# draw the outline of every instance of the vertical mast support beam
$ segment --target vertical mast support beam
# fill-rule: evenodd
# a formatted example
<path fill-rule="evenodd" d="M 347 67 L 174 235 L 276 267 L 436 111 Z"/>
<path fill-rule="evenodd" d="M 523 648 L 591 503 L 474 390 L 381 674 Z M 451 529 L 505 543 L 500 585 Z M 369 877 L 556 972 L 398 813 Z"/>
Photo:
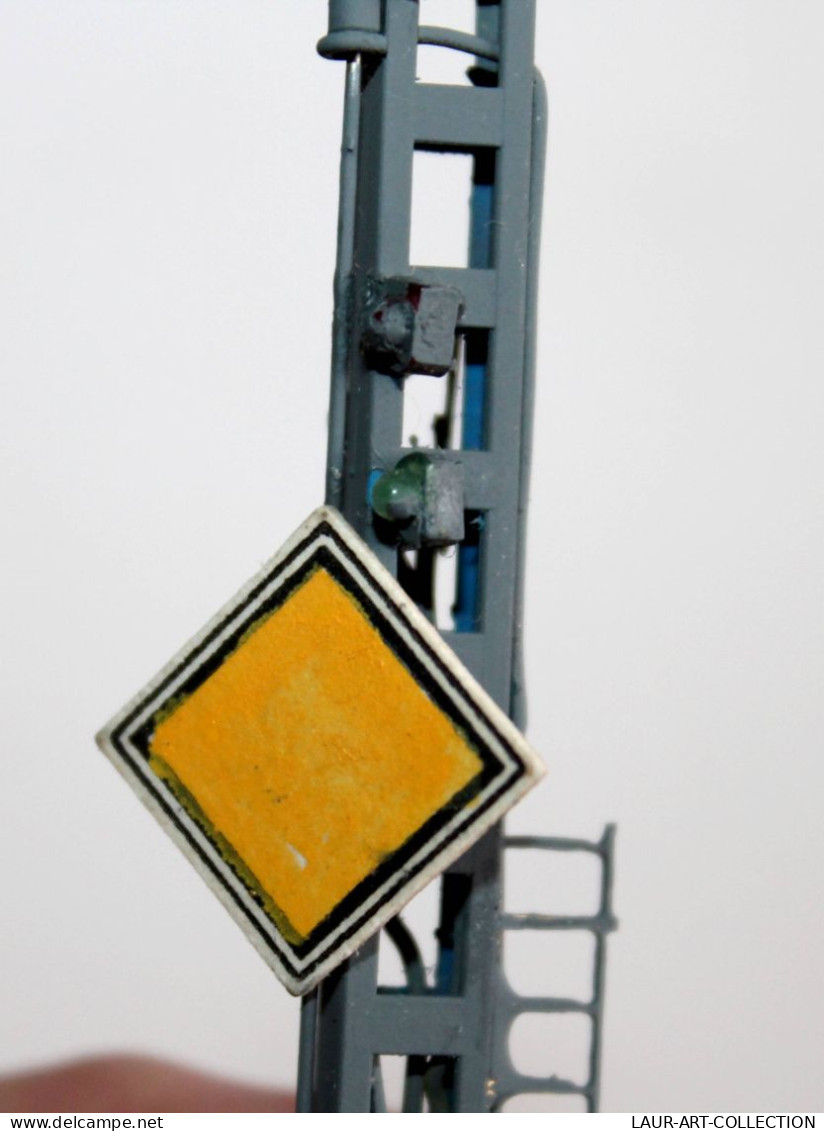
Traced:
<path fill-rule="evenodd" d="M 402 447 L 403 380 L 369 368 L 360 346 L 366 311 L 377 282 L 395 278 L 456 288 L 464 300 L 457 332 L 464 337 L 466 399 L 462 447 L 438 452 L 459 468 L 464 484 L 468 537 L 459 547 L 456 629 L 443 636 L 500 707 L 522 719 L 520 660 L 521 581 L 534 356 L 534 286 L 543 149 L 535 144 L 536 79 L 533 64 L 534 0 L 477 0 L 476 35 L 418 26 L 418 0 L 330 0 L 330 32 L 319 44 L 320 53 L 348 60 L 342 166 L 327 496 L 394 573 L 399 551 L 380 536 L 369 501 L 370 481 L 409 452 Z M 407 1096 L 427 1094 L 430 1110 L 482 1112 L 496 1109 L 496 1029 L 501 998 L 501 831 L 494 828 L 443 876 L 439 967 L 432 987 L 409 986 L 406 993 L 382 992 L 377 983 L 378 940 L 372 940 L 304 1000 L 298 1105 L 300 1111 L 349 1112 L 379 1110 L 383 1101 L 377 1059 L 381 1054 L 406 1055 L 424 1082 L 419 1089 L 407 1084 Z M 415 149 L 470 153 L 474 160 L 468 268 L 445 268 L 408 262 Z M 476 54 L 472 87 L 416 83 L 419 41 Z"/>

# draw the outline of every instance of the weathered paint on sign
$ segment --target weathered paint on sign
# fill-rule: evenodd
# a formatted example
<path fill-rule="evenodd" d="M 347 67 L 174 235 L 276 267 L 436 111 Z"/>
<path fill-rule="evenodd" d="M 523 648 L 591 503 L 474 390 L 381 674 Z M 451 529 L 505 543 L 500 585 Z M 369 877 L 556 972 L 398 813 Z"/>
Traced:
<path fill-rule="evenodd" d="M 486 830 L 541 775 L 540 763 L 511 723 L 478 686 L 376 558 L 335 511 L 321 507 L 262 571 L 97 737 L 100 744 L 208 880 L 292 993 L 303 993 L 355 949 Z"/>

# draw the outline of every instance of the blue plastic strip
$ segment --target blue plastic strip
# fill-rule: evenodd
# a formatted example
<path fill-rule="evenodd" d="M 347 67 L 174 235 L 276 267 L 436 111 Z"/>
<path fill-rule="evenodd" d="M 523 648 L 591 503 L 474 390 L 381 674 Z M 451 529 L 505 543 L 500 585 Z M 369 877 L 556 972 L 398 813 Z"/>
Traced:
<path fill-rule="evenodd" d="M 465 340 L 466 355 L 461 447 L 466 450 L 482 450 L 485 440 L 486 391 L 488 366 L 486 351 L 473 351 L 471 337 Z M 477 632 L 480 627 L 480 544 L 473 539 L 458 546 L 457 588 L 453 617 L 456 632 Z M 483 269 L 491 267 L 493 248 L 494 184 L 475 180 L 472 187 L 469 267 Z M 476 158 L 476 176 L 479 171 Z"/>
<path fill-rule="evenodd" d="M 463 543 L 458 548 L 458 571 L 456 600 L 454 608 L 454 623 L 456 632 L 476 632 L 480 629 L 479 604 L 480 578 L 480 545 Z"/>
<path fill-rule="evenodd" d="M 465 364 L 464 377 L 464 392 L 461 448 L 468 450 L 482 450 L 484 443 L 485 394 L 487 373 L 487 365 L 485 361 L 471 361 L 467 360 Z"/>
<path fill-rule="evenodd" d="M 493 184 L 475 182 L 472 189 L 469 267 L 483 269 L 492 267 L 492 245 L 494 188 Z"/>
<path fill-rule="evenodd" d="M 466 339 L 465 377 L 461 447 L 468 450 L 481 450 L 485 442 L 484 430 L 487 372 L 486 355 L 471 348 L 471 339 Z M 471 268 L 490 268 L 492 261 L 492 249 L 494 184 L 475 181 L 472 189 L 469 264 Z M 476 174 L 478 169 L 476 157 Z"/>

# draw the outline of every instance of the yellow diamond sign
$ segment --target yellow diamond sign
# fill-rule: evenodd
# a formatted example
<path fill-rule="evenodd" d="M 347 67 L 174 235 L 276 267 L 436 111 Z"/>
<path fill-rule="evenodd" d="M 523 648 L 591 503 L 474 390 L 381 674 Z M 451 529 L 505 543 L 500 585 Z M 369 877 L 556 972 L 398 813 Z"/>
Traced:
<path fill-rule="evenodd" d="M 321 507 L 264 568 L 97 737 L 100 744 L 209 881 L 292 993 L 305 992 L 372 934 L 414 894 L 476 840 L 541 775 L 540 763 L 511 723 L 478 686 L 376 558 L 335 511 Z"/>

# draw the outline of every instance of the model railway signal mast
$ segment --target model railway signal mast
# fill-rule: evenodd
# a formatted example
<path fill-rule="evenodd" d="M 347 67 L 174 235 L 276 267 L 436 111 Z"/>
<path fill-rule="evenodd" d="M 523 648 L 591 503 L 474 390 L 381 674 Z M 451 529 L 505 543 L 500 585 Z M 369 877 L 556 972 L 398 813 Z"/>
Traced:
<path fill-rule="evenodd" d="M 418 0 L 333 0 L 321 53 L 347 62 L 326 501 L 282 548 L 99 734 L 100 746 L 192 862 L 292 994 L 303 994 L 298 1100 L 301 1112 L 385 1111 L 381 1057 L 404 1059 L 403 1111 L 487 1112 L 521 1092 L 572 1093 L 597 1106 L 605 934 L 611 929 L 612 830 L 598 842 L 504 836 L 499 823 L 506 810 L 541 776 L 541 763 L 523 738 L 522 572 L 534 372 L 535 290 L 545 127 L 544 87 L 532 64 L 534 0 L 477 0 L 475 34 L 419 25 Z M 420 151 L 461 154 L 472 166 L 467 264 L 450 268 L 409 264 L 413 158 Z M 511 915 L 501 910 L 502 855 L 524 849 L 595 854 L 601 865 L 600 910 L 593 916 Z M 592 995 L 585 1001 L 514 994 L 503 977 L 500 952 L 506 931 L 590 930 L 596 941 Z M 590 1072 L 581 1083 L 516 1072 L 508 1052 L 509 1025 L 521 1013 L 578 1013 L 590 1018 Z M 398 911 L 435 876 L 442 876 L 436 959 L 431 977 Z M 445 394 L 430 446 L 401 445 L 405 390 L 412 379 L 441 384 Z M 420 43 L 470 56 L 469 86 L 416 83 L 416 56 Z M 455 565 L 451 629 L 440 635 L 432 622 L 445 549 Z M 407 983 L 398 989 L 378 984 L 380 932 L 401 957 Z"/>
<path fill-rule="evenodd" d="M 425 613 L 432 617 L 440 549 L 456 546 L 457 564 L 452 627 L 443 638 L 496 702 L 520 727 L 525 716 L 521 645 L 525 527 L 534 385 L 537 264 L 547 110 L 543 82 L 533 63 L 535 0 L 477 0 L 475 33 L 420 25 L 418 0 L 330 0 L 328 33 L 317 46 L 321 54 L 346 64 L 327 481 L 327 495 Z M 497 825 L 443 874 L 435 972 L 428 978 L 415 940 L 399 918 L 388 923 L 380 943 L 398 948 L 407 981 L 402 990 L 378 984 L 378 938 L 373 938 L 303 999 L 298 1100 L 300 1112 L 386 1111 L 381 1057 L 405 1057 L 403 1111 L 494 1112 L 518 1093 L 578 1093 L 589 1111 L 597 1111 L 606 934 L 615 927 L 610 905 L 613 829 L 598 841 L 506 836 Z M 467 265 L 447 268 L 410 263 L 413 161 L 420 151 L 470 156 L 472 169 Z M 594 854 L 601 866 L 600 909 L 592 916 L 514 915 L 502 912 L 502 854 L 523 849 Z M 595 937 L 593 988 L 589 1000 L 517 996 L 504 979 L 501 956 L 505 931 L 589 930 Z M 591 1019 L 589 1077 L 579 1084 L 548 1074 L 529 1077 L 515 1071 L 507 1048 L 511 1023 L 522 1013 L 579 1013 Z M 446 385 L 445 410 L 435 426 L 436 446 L 404 448 L 401 442 L 405 382 L 419 373 Z M 470 85 L 439 85 L 415 81 L 419 44 L 465 54 Z"/>

